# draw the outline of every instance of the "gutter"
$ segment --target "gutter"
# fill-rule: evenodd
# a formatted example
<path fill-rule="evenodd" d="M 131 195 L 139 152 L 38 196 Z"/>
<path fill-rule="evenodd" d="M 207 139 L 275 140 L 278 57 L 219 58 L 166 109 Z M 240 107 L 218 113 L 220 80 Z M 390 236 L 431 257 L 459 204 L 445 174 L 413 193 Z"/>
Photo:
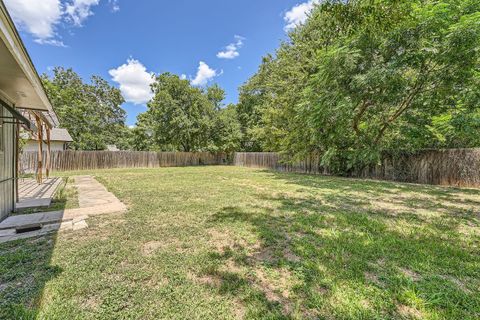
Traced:
<path fill-rule="evenodd" d="M 51 116 L 51 124 L 54 128 L 59 125 L 59 122 L 57 116 L 54 111 L 50 101 L 47 96 L 45 88 L 28 52 L 21 38 L 5 5 L 3 0 L 0 0 L 0 10 L 2 15 L 6 17 L 7 26 L 0 24 L 0 28 L 4 29 L 3 31 L 8 38 L 6 44 L 10 46 L 10 50 L 27 77 L 30 81 L 32 86 L 35 90 L 47 109 L 42 111 L 49 112 Z M 20 51 L 15 49 L 20 49 Z"/>

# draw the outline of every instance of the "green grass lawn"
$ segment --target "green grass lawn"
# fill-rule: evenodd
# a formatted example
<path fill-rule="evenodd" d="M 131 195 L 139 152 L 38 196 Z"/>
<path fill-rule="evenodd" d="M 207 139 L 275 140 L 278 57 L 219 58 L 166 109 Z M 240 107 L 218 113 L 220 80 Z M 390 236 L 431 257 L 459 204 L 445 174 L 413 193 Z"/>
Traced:
<path fill-rule="evenodd" d="M 193 167 L 177 168 L 97 171 L 92 173 L 130 207 L 128 213 L 88 219 L 89 229 L 0 245 L 0 318 L 77 319 L 419 319 L 478 319 L 480 315 L 480 190 L 471 190 L 280 173 L 234 167 Z"/>

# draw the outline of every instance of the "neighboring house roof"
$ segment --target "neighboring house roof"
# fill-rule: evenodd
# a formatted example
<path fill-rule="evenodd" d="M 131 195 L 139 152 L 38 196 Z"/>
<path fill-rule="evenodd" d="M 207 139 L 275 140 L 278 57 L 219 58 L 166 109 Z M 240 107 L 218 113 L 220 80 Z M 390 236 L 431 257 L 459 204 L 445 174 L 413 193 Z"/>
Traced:
<path fill-rule="evenodd" d="M 51 104 L 47 96 L 39 76 L 30 58 L 20 37 L 8 12 L 3 2 L 4 1 L 0 1 L 0 98 L 15 108 L 27 109 L 37 113 L 43 117 L 46 113 L 51 115 L 50 119 L 45 120 L 52 126 L 58 126 L 58 119 L 54 112 Z"/>
<path fill-rule="evenodd" d="M 59 128 L 52 128 L 50 132 L 50 141 L 54 141 L 71 142 L 73 141 L 73 139 L 69 133 L 67 129 Z M 34 136 L 31 136 L 30 140 L 35 140 L 37 139 L 36 135 L 32 135 Z M 46 140 L 46 134 L 45 130 L 43 134 L 44 140 Z"/>
<path fill-rule="evenodd" d="M 50 140 L 52 141 L 56 141 L 73 142 L 73 139 L 69 133 L 67 129 L 59 128 L 53 128 L 52 127 Z"/>
<path fill-rule="evenodd" d="M 108 151 L 120 151 L 116 145 L 108 145 L 106 146 L 107 150 Z"/>

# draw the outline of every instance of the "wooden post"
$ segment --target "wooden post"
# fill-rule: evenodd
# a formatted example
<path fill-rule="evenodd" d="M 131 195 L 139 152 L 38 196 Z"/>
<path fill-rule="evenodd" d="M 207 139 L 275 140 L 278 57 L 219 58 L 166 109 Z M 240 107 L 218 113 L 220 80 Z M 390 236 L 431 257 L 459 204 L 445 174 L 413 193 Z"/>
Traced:
<path fill-rule="evenodd" d="M 20 157 L 20 146 L 19 142 L 20 138 L 20 124 L 18 120 L 16 122 L 16 126 L 15 130 L 16 138 L 15 151 L 16 155 L 15 168 L 15 177 L 16 181 L 15 186 L 16 202 L 19 198 L 19 189 L 18 184 L 20 173 L 19 165 Z"/>
<path fill-rule="evenodd" d="M 48 180 L 50 174 L 51 160 L 51 148 L 50 133 L 50 129 L 47 125 L 46 127 L 47 143 L 47 149 L 46 168 L 46 176 Z"/>
<path fill-rule="evenodd" d="M 37 181 L 40 185 L 43 181 L 43 128 L 42 121 L 39 116 L 35 115 L 38 131 L 37 135 L 38 143 L 38 149 L 37 170 Z"/>

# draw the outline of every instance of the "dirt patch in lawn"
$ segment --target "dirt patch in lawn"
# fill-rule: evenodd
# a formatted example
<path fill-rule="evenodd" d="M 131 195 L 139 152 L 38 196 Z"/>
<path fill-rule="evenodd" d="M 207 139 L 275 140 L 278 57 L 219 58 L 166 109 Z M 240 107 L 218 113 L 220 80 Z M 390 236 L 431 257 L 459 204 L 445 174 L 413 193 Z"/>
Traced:
<path fill-rule="evenodd" d="M 406 268 L 399 268 L 400 272 L 406 277 L 410 279 L 415 282 L 421 280 L 421 277 L 418 273 Z"/>
<path fill-rule="evenodd" d="M 281 304 L 283 312 L 286 315 L 290 314 L 293 310 L 292 293 L 291 289 L 295 283 L 295 279 L 290 270 L 283 268 L 275 271 L 275 275 L 268 274 L 262 269 L 257 269 L 255 273 L 256 275 L 255 279 L 252 279 L 256 287 L 265 295 L 266 299 L 272 302 L 277 302 Z"/>
<path fill-rule="evenodd" d="M 227 230 L 210 229 L 208 232 L 210 244 L 215 248 L 215 251 L 223 255 L 226 251 L 234 249 L 240 249 L 255 250 L 260 248 L 260 243 L 249 244 L 246 240 L 239 237 L 232 233 Z"/>
<path fill-rule="evenodd" d="M 218 276 L 214 274 L 208 274 L 198 275 L 192 272 L 188 272 L 187 277 L 190 280 L 196 283 L 210 286 L 219 288 L 220 287 L 222 283 L 222 279 Z"/>
<path fill-rule="evenodd" d="M 82 305 L 84 309 L 91 310 L 97 310 L 101 303 L 101 301 L 99 297 L 95 296 L 90 296 L 89 298 L 84 301 L 83 301 Z"/>
<path fill-rule="evenodd" d="M 383 288 L 384 287 L 384 283 L 381 281 L 380 281 L 379 277 L 375 274 L 370 272 L 366 272 L 365 271 L 364 276 L 367 281 L 368 282 L 372 283 L 379 287 Z"/>
<path fill-rule="evenodd" d="M 245 272 L 245 268 L 241 266 L 240 266 L 232 259 L 228 259 L 223 267 L 224 271 L 236 274 L 242 274 Z"/>
<path fill-rule="evenodd" d="M 141 248 L 141 252 L 143 256 L 152 256 L 155 252 L 159 251 L 163 251 L 166 253 L 185 253 L 190 247 L 179 239 L 170 237 L 162 241 L 158 241 L 156 240 L 147 242 L 143 244 Z"/>
<path fill-rule="evenodd" d="M 246 310 L 244 303 L 238 299 L 235 299 L 234 303 L 234 307 L 235 319 L 240 319 L 240 320 L 245 318 Z"/>
<path fill-rule="evenodd" d="M 301 258 L 294 253 L 292 252 L 290 248 L 285 248 L 283 252 L 283 255 L 284 257 L 287 261 L 297 263 L 301 261 Z"/>
<path fill-rule="evenodd" d="M 442 276 L 442 278 L 452 283 L 457 287 L 463 292 L 467 294 L 471 294 L 471 291 L 469 290 L 464 282 L 452 276 Z"/>
<path fill-rule="evenodd" d="M 154 254 L 154 252 L 166 246 L 164 242 L 156 241 L 151 241 L 146 243 L 145 243 L 142 245 L 141 252 L 143 256 L 150 256 Z"/>
<path fill-rule="evenodd" d="M 405 319 L 423 319 L 423 315 L 422 312 L 417 309 L 413 307 L 407 306 L 402 304 L 398 304 L 397 307 L 397 311 L 400 316 Z"/>
<path fill-rule="evenodd" d="M 169 284 L 169 282 L 168 278 L 162 277 L 158 278 L 156 277 L 152 277 L 150 278 L 149 278 L 144 281 L 145 285 L 149 288 L 158 289 L 165 286 Z"/>
<path fill-rule="evenodd" d="M 223 253 L 234 244 L 234 241 L 232 237 L 228 232 L 222 231 L 216 229 L 212 229 L 208 231 L 208 232 L 210 239 L 211 244 L 214 246 L 217 252 Z"/>

